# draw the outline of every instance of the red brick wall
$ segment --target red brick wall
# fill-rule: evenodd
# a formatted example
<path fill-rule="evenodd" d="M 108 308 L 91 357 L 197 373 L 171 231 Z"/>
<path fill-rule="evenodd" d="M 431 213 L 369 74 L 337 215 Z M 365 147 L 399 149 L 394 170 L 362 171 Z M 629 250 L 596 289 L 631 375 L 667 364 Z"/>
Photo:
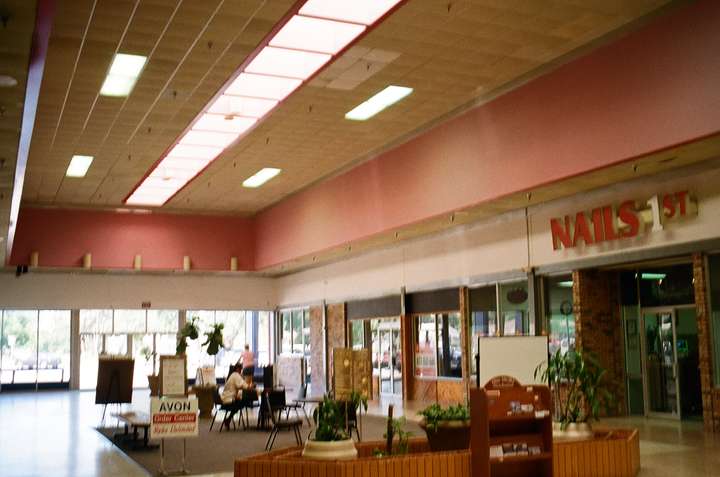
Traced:
<path fill-rule="evenodd" d="M 322 318 L 323 312 L 322 306 L 315 306 L 309 308 L 310 326 L 310 344 L 311 354 L 310 361 L 311 371 L 312 393 L 314 396 L 326 393 L 325 378 L 325 368 L 324 364 L 325 354 L 324 355 L 325 348 L 323 324 Z"/>
<path fill-rule="evenodd" d="M 700 371 L 704 426 L 706 430 L 720 431 L 720 390 L 713 390 L 712 347 L 712 335 L 710 327 L 710 306 L 708 294 L 708 286 L 704 254 L 693 254 L 693 269 L 698 335 Z"/>
<path fill-rule="evenodd" d="M 326 305 L 327 348 L 328 364 L 327 362 L 328 369 L 332 372 L 333 367 L 332 350 L 337 347 L 345 347 L 347 334 L 346 326 L 345 303 Z M 332 383 L 332 378 L 329 382 Z"/>
<path fill-rule="evenodd" d="M 584 351 L 595 355 L 603 368 L 607 370 L 605 377 L 605 385 L 614 398 L 614 402 L 607 414 L 612 415 L 627 415 L 623 328 L 620 313 L 618 279 L 617 273 L 594 270 L 573 271 L 573 295 L 576 326 L 576 346 Z"/>

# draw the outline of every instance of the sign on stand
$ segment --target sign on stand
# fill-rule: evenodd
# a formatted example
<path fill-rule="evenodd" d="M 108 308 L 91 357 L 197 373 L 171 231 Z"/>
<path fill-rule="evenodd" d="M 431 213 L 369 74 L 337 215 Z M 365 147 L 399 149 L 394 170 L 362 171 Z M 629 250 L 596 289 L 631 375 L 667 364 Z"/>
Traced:
<path fill-rule="evenodd" d="M 198 400 L 186 398 L 153 398 L 151 402 L 151 421 L 150 436 L 154 439 L 180 438 L 187 437 L 196 437 L 198 434 Z"/>
<path fill-rule="evenodd" d="M 182 468 L 172 474 L 186 474 L 186 437 L 197 437 L 199 425 L 198 418 L 198 400 L 194 398 L 180 397 L 161 397 L 151 399 L 151 417 L 150 436 L 154 439 L 161 439 L 160 475 L 170 475 L 165 469 L 164 461 L 165 451 L 165 439 L 182 438 L 183 442 Z"/>

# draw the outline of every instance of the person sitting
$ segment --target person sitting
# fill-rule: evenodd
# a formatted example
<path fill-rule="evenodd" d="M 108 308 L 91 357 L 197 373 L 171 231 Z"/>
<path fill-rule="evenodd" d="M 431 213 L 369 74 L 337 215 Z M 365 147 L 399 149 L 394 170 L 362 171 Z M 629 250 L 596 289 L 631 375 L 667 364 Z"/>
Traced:
<path fill-rule="evenodd" d="M 235 414 L 242 408 L 242 395 L 243 391 L 252 388 L 241 375 L 242 366 L 236 365 L 234 370 L 226 380 L 224 388 L 221 395 L 221 399 L 225 405 L 233 405 L 232 410 L 224 419 L 223 423 L 228 431 Z"/>
<path fill-rule="evenodd" d="M 248 375 L 250 377 L 250 381 L 252 381 L 252 377 L 254 373 L 255 363 L 255 355 L 250 349 L 249 345 L 246 343 L 244 352 L 241 354 L 242 374 L 247 379 Z"/>

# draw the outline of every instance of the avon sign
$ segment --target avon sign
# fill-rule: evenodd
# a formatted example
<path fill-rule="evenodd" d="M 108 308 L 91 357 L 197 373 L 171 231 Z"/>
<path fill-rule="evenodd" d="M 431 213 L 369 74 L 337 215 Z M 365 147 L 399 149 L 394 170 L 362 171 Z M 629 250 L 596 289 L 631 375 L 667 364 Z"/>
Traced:
<path fill-rule="evenodd" d="M 688 191 L 680 191 L 675 193 L 653 196 L 643 203 L 633 200 L 624 201 L 618 206 L 609 205 L 593 209 L 589 212 L 581 211 L 573 216 L 566 215 L 563 219 L 551 218 L 550 223 L 554 251 L 563 248 L 572 248 L 581 243 L 588 245 L 621 239 L 635 237 L 644 232 L 648 229 L 653 232 L 663 230 L 664 225 L 670 221 L 697 214 L 697 205 L 690 197 Z"/>

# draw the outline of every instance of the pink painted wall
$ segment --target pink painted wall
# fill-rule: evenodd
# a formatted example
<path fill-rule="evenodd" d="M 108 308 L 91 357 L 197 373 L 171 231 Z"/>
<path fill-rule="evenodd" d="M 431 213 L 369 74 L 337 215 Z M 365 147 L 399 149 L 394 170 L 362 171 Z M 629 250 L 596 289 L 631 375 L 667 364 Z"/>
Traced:
<path fill-rule="evenodd" d="M 142 254 L 143 269 L 182 269 L 183 256 L 190 255 L 193 269 L 206 270 L 230 270 L 230 257 L 237 256 L 240 270 L 250 270 L 254 268 L 253 219 L 236 217 L 190 216 L 163 214 L 138 214 L 69 210 L 22 208 L 20 214 L 13 251 L 10 262 L 13 265 L 29 263 L 31 251 L 39 251 L 39 265 L 45 267 L 81 267 L 84 253 L 92 253 L 92 268 L 107 269 L 132 269 L 135 254 Z"/>
<path fill-rule="evenodd" d="M 716 57 L 720 47 L 720 2 L 705 0 L 684 7 L 656 20 L 648 26 L 439 127 L 340 176 L 303 191 L 262 212 L 256 218 L 256 245 L 255 266 L 259 269 L 461 208 L 600 168 L 715 133 L 720 131 L 720 62 Z"/>

